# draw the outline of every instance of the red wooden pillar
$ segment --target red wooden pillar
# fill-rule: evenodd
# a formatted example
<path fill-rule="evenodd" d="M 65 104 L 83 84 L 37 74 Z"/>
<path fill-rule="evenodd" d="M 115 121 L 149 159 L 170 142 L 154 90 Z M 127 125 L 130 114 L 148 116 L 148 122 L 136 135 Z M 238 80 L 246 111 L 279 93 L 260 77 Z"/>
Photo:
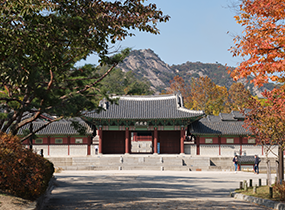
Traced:
<path fill-rule="evenodd" d="M 87 155 L 91 155 L 91 145 L 92 141 L 91 143 L 92 139 L 91 136 L 88 136 L 87 143 Z"/>
<path fill-rule="evenodd" d="M 197 155 L 200 155 L 200 138 L 201 137 L 197 136 L 196 141 L 197 151 Z"/>
<path fill-rule="evenodd" d="M 67 136 L 67 140 L 68 150 L 68 157 L 70 154 L 70 136 Z"/>
<path fill-rule="evenodd" d="M 48 151 L 48 157 L 50 154 L 50 136 L 47 137 Z"/>
<path fill-rule="evenodd" d="M 99 151 L 98 150 L 99 154 L 102 154 L 102 136 L 103 138 L 102 133 L 102 128 L 103 127 L 99 126 L 98 137 L 99 135 L 99 147 L 98 149 Z"/>
<path fill-rule="evenodd" d="M 218 136 L 218 140 L 219 150 L 219 155 L 221 155 L 221 136 Z"/>
<path fill-rule="evenodd" d="M 180 136 L 180 145 L 181 149 L 180 150 L 181 152 L 179 153 L 184 154 L 184 143 L 185 135 L 185 131 L 184 127 L 181 127 Z"/>
<path fill-rule="evenodd" d="M 129 154 L 129 129 L 130 128 L 126 127 L 125 134 L 125 154 Z"/>
<path fill-rule="evenodd" d="M 158 137 L 157 139 L 158 135 L 158 132 L 156 126 L 154 129 L 154 154 L 157 154 L 157 149 Z"/>
<path fill-rule="evenodd" d="M 240 155 L 242 155 L 242 141 L 243 137 L 241 136 L 239 137 L 240 149 Z"/>

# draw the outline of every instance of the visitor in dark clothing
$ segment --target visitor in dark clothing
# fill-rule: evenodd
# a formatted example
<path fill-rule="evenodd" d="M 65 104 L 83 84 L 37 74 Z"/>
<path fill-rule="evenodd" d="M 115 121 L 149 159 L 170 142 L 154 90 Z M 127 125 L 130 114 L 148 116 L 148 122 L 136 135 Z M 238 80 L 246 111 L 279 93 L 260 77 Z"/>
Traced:
<path fill-rule="evenodd" d="M 254 168 L 254 172 L 255 174 L 259 174 L 259 164 L 260 160 L 258 156 L 257 155 L 253 156 L 255 157 Z"/>
<path fill-rule="evenodd" d="M 235 174 L 237 172 L 238 164 L 238 158 L 236 154 L 234 158 L 233 157 L 233 162 L 235 169 Z"/>

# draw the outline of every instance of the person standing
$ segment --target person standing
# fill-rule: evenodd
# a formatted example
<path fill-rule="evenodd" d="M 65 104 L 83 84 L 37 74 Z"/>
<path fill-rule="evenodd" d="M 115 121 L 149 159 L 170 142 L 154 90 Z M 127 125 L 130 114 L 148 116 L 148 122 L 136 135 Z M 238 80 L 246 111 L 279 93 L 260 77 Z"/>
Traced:
<path fill-rule="evenodd" d="M 235 173 L 237 173 L 238 163 L 238 158 L 236 154 L 234 158 L 233 157 L 233 162 L 235 169 Z"/>
<path fill-rule="evenodd" d="M 257 155 L 253 156 L 255 157 L 254 168 L 254 172 L 255 174 L 259 174 L 259 164 L 260 160 L 258 156 Z"/>
<path fill-rule="evenodd" d="M 95 155 L 99 154 L 98 153 L 98 147 L 99 149 L 98 145 L 96 145 L 94 146 L 95 150 Z"/>

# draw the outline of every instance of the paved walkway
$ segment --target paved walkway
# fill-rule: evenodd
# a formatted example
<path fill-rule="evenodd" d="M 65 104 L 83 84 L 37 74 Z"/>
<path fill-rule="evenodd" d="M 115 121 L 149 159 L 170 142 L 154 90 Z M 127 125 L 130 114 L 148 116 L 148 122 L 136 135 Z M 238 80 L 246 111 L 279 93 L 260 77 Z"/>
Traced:
<path fill-rule="evenodd" d="M 71 210 L 75 209 L 79 210 L 88 209 L 149 209 L 236 209 L 248 209 L 261 210 L 266 208 L 242 201 L 229 197 L 229 192 L 233 190 L 239 186 L 239 181 L 253 179 L 253 184 L 257 184 L 260 177 L 265 185 L 266 174 L 253 175 L 253 173 L 239 172 L 236 174 L 232 172 L 214 172 L 206 171 L 198 172 L 163 171 L 64 171 L 56 175 L 56 186 L 43 210 Z"/>

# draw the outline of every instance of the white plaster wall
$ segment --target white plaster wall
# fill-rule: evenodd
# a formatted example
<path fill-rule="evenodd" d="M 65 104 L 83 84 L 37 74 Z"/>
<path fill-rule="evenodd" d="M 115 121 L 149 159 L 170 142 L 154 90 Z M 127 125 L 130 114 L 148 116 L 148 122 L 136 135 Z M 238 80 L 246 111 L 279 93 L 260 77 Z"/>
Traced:
<path fill-rule="evenodd" d="M 43 148 L 43 153 L 44 157 L 47 156 L 48 156 L 48 145 L 33 145 L 33 148 L 34 152 L 40 155 L 41 148 L 42 150 Z"/>
<path fill-rule="evenodd" d="M 184 153 L 188 155 L 198 155 L 196 154 L 197 152 L 197 148 L 195 144 L 184 144 Z"/>
<path fill-rule="evenodd" d="M 260 145 L 242 145 L 242 146 L 243 155 L 245 151 L 246 153 L 246 155 L 250 156 L 255 155 L 262 156 L 262 146 Z"/>
<path fill-rule="evenodd" d="M 219 145 L 200 145 L 200 155 L 203 156 L 218 156 L 219 154 Z"/>
<path fill-rule="evenodd" d="M 221 145 L 221 156 L 228 157 L 230 156 L 231 157 L 235 155 L 235 151 L 238 156 L 240 154 L 238 153 L 240 150 L 240 145 Z"/>
<path fill-rule="evenodd" d="M 184 146 L 184 153 L 187 154 L 191 155 L 191 145 L 187 144 L 185 145 Z"/>
<path fill-rule="evenodd" d="M 70 156 L 86 156 L 87 154 L 87 147 L 89 146 L 85 145 L 70 145 Z"/>
<path fill-rule="evenodd" d="M 191 145 L 191 155 L 197 155 L 197 146 L 195 145 Z"/>
<path fill-rule="evenodd" d="M 68 145 L 50 145 L 50 157 L 63 157 L 68 156 Z"/>
<path fill-rule="evenodd" d="M 278 156 L 278 146 L 271 146 L 267 148 L 271 148 L 269 149 L 273 152 L 269 152 L 268 157 L 276 157 L 277 154 Z M 265 151 L 266 147 L 264 147 L 264 157 L 265 155 Z M 274 155 L 275 152 L 276 155 Z"/>

